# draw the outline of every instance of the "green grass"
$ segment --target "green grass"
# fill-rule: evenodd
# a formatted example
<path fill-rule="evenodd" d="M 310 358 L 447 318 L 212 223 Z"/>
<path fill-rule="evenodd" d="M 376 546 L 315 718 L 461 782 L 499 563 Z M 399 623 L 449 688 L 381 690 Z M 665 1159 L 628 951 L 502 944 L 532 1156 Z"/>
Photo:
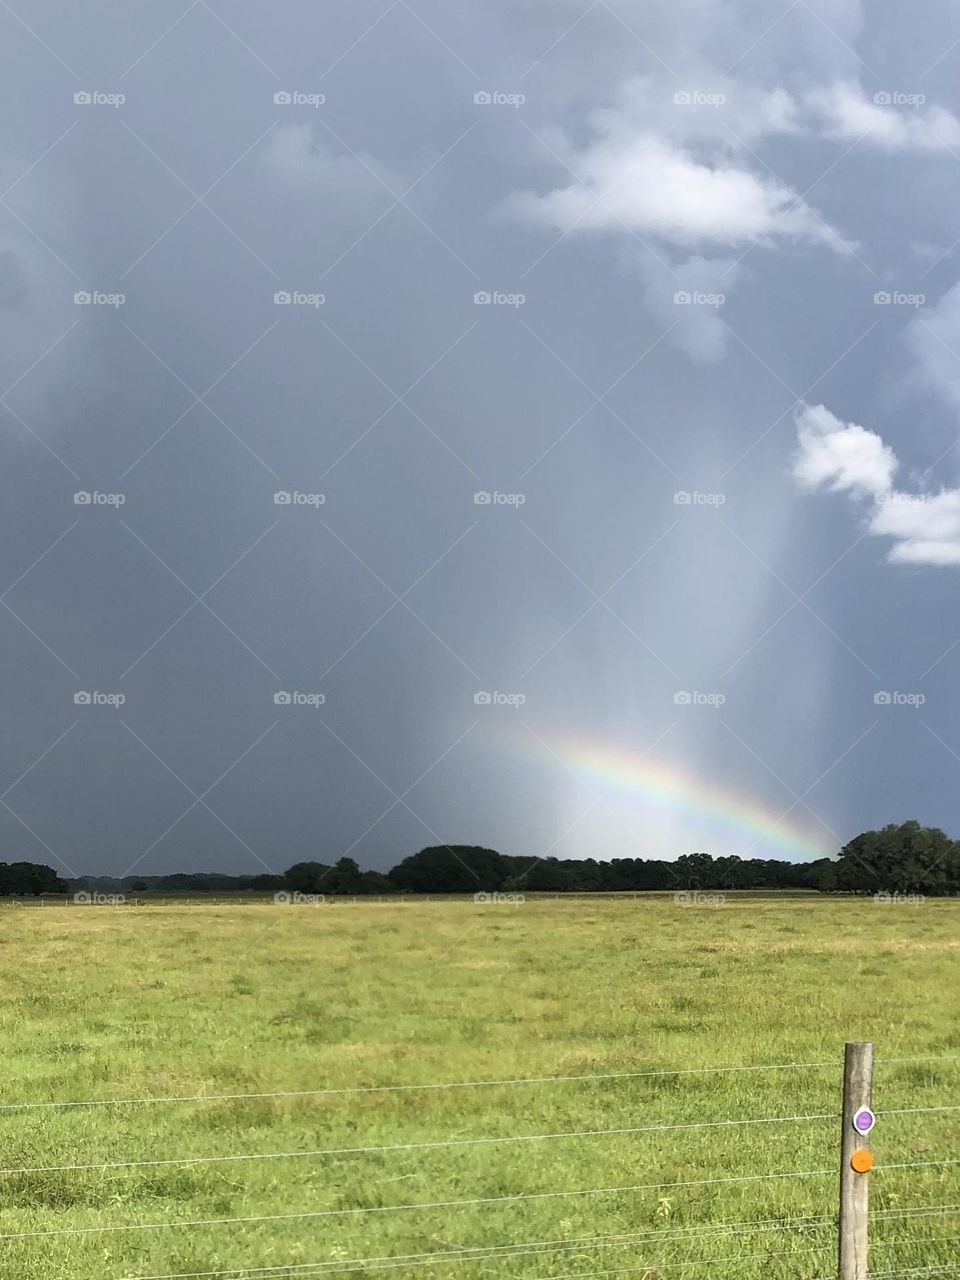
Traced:
<path fill-rule="evenodd" d="M 590 1277 L 610 1272 L 652 1279 L 806 1280 L 833 1275 L 842 1042 L 872 1038 L 878 1057 L 960 1056 L 960 901 L 884 907 L 869 901 L 742 895 L 717 908 L 676 905 L 669 897 L 530 899 L 518 906 L 449 901 L 285 907 L 254 903 L 7 909 L 0 912 L 2 1103 L 283 1091 L 802 1062 L 828 1063 L 818 1068 L 287 1098 L 0 1112 L 2 1168 L 237 1155 L 824 1114 L 829 1119 L 303 1158 L 0 1175 L 0 1278 L 86 1280 L 312 1264 L 544 1242 L 536 1254 L 393 1267 L 392 1278 Z M 897 1108 L 960 1106 L 960 1061 L 888 1064 L 876 1069 L 872 1257 L 876 1270 L 950 1264 L 945 1274 L 960 1275 L 960 1213 L 911 1220 L 887 1212 L 960 1203 L 960 1164 L 885 1171 L 883 1165 L 960 1159 L 960 1111 L 882 1116 Z M 715 1179 L 733 1181 L 392 1211 L 391 1206 Z M 117 1231 L 105 1228 L 241 1217 L 262 1221 Z M 633 1236 L 599 1249 L 584 1237 Z M 722 1223 L 764 1223 L 725 1234 L 711 1229 Z M 738 1180 L 822 1170 L 826 1176 Z M 340 1274 L 379 1275 L 370 1263 Z"/>

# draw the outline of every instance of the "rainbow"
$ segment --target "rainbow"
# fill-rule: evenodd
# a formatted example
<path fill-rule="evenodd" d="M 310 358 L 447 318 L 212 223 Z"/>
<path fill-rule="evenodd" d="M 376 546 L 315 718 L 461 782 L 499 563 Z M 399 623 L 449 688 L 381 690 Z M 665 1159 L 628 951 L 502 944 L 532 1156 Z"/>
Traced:
<path fill-rule="evenodd" d="M 812 860 L 837 853 L 826 829 L 817 824 L 817 838 L 782 812 L 792 803 L 787 799 L 779 809 L 765 807 L 755 800 L 718 787 L 676 767 L 646 759 L 625 749 L 573 739 L 545 742 L 528 731 L 517 728 L 515 742 L 519 749 L 578 777 L 588 784 L 591 780 L 640 802 L 649 810 L 649 817 L 689 818 L 692 833 L 702 840 L 705 829 L 714 831 L 719 841 L 741 857 L 770 857 L 773 850 L 793 861 Z M 725 850 L 705 848 L 704 852 L 720 854 Z M 630 821 L 642 823 L 642 815 L 633 815 Z M 675 855 L 665 851 L 661 856 L 669 861 Z M 692 847 L 680 852 L 694 852 Z"/>

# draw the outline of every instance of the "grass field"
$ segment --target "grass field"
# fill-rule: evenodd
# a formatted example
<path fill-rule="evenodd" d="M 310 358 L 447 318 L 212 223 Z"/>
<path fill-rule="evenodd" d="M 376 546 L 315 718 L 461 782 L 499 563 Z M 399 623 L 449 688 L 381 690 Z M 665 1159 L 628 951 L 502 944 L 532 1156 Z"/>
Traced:
<path fill-rule="evenodd" d="M 878 1273 L 943 1264 L 943 1276 L 960 1276 L 960 1162 L 960 1130 L 960 1109 L 883 1115 L 906 1108 L 960 1108 L 960 901 L 885 906 L 866 901 L 740 896 L 719 907 L 678 905 L 669 898 L 528 900 L 521 905 L 386 901 L 311 907 L 245 903 L 0 910 L 2 1030 L 0 1278 L 114 1280 L 127 1276 L 376 1274 L 399 1255 L 443 1255 L 389 1266 L 391 1277 L 589 1277 L 613 1273 L 652 1279 L 803 1280 L 834 1276 L 840 1072 L 844 1039 L 872 1039 L 876 1045 L 872 1263 Z M 673 1070 L 684 1074 L 299 1097 L 20 1110 L 10 1104 L 327 1089 Z M 466 1144 L 344 1154 L 87 1170 L 51 1166 L 223 1157 L 453 1141 Z M 466 1145 L 467 1140 L 693 1124 L 705 1127 Z M 692 1068 L 797 1062 L 825 1065 L 762 1071 L 702 1072 Z M 403 1210 L 393 1207 L 459 1200 L 488 1202 Z M 524 1244 L 528 1251 L 509 1257 L 500 1247 Z M 823 1117 L 747 1125 L 772 1117 Z"/>

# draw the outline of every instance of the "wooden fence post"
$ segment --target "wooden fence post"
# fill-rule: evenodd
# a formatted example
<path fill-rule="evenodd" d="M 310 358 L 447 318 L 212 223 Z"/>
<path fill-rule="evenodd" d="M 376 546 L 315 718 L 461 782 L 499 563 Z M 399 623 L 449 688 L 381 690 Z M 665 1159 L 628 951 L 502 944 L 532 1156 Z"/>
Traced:
<path fill-rule="evenodd" d="M 869 1135 L 874 1119 L 871 1107 L 873 1044 L 864 1042 L 848 1042 L 845 1046 L 842 1119 L 839 1225 L 839 1280 L 868 1280 L 868 1174 L 873 1162 L 869 1149 Z"/>

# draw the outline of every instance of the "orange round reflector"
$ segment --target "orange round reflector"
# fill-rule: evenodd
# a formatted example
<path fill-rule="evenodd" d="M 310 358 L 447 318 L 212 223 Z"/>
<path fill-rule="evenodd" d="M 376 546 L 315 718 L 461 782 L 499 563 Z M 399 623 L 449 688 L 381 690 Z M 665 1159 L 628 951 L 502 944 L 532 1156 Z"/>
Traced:
<path fill-rule="evenodd" d="M 873 1166 L 873 1157 L 871 1151 L 864 1149 L 857 1149 L 850 1158 L 851 1167 L 856 1171 L 860 1173 L 865 1173 L 870 1171 Z"/>

